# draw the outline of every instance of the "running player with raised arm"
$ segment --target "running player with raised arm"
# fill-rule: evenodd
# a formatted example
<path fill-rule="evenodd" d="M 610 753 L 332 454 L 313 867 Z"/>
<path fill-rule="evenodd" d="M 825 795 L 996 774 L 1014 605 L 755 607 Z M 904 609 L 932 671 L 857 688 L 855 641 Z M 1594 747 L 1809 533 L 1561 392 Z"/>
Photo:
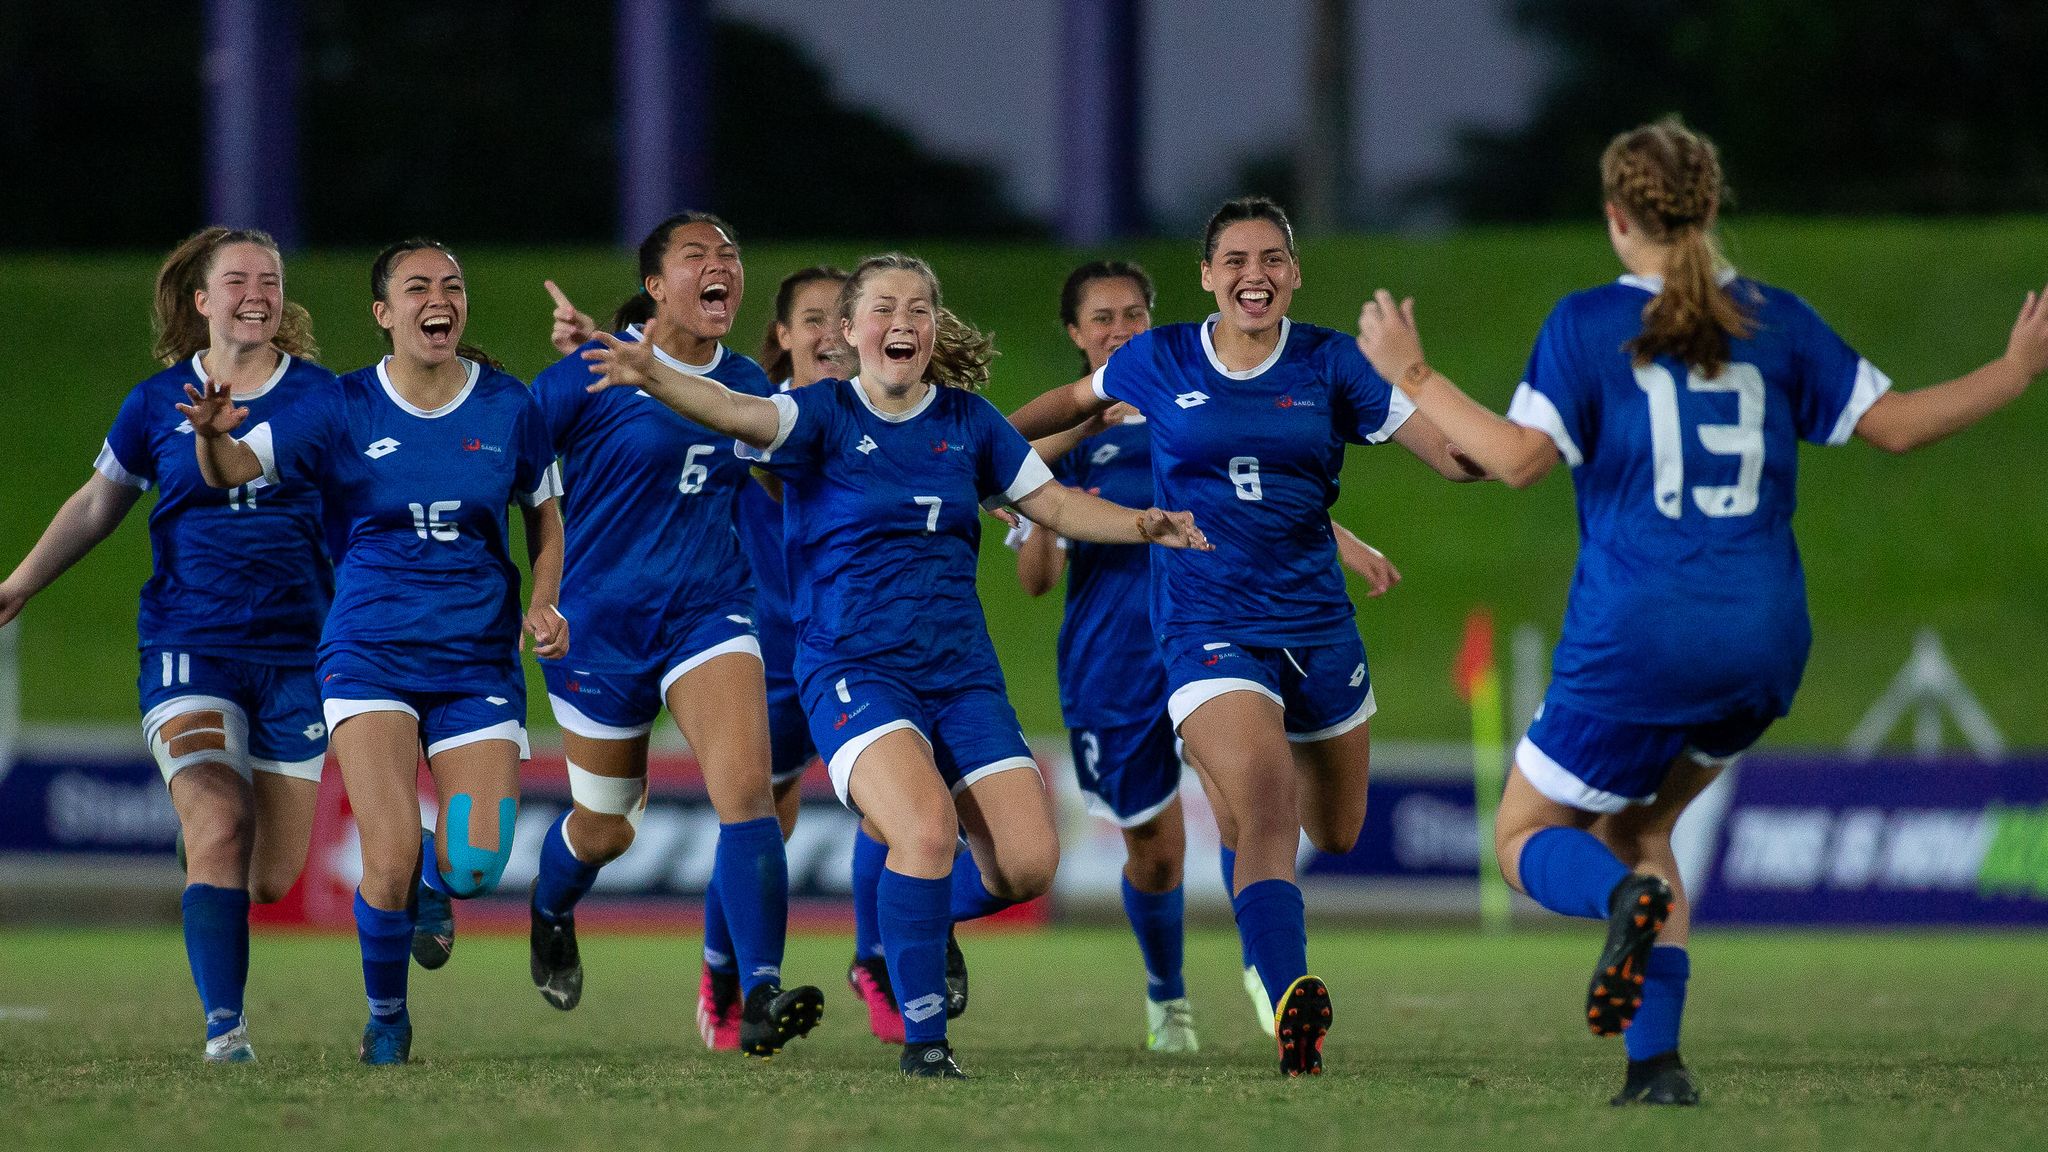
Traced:
<path fill-rule="evenodd" d="M 1289 1075 L 1320 1073 L 1322 1040 L 1334 1015 L 1324 982 L 1308 973 L 1303 899 L 1293 877 L 1301 832 L 1324 852 L 1349 852 L 1363 827 L 1374 697 L 1329 518 L 1346 443 L 1372 444 L 1394 439 L 1450 480 L 1477 478 L 1443 436 L 1371 369 L 1348 336 L 1286 318 L 1302 274 L 1287 217 L 1272 201 L 1254 197 L 1227 202 L 1210 218 L 1200 276 L 1219 308 L 1205 323 L 1161 326 L 1133 336 L 1092 375 L 1039 397 L 1012 416 L 1014 425 L 1034 439 L 1071 428 L 1118 400 L 1130 403 L 1147 418 L 1156 498 L 1191 510 L 1213 534 L 1215 556 L 1155 555 L 1151 572 L 1151 622 L 1165 667 L 1168 714 L 1237 837 L 1233 903 L 1239 932 L 1273 1001 L 1281 1069 Z"/>
<path fill-rule="evenodd" d="M 1689 909 L 1670 841 L 1685 806 L 1789 708 L 1811 645 L 1804 576 L 1792 530 L 1799 440 L 1837 446 L 1855 437 L 1898 454 L 1957 432 L 2013 401 L 2048 367 L 2048 303 L 2028 292 L 2002 356 L 1955 380 L 1902 394 L 1794 294 L 1738 275 L 1721 260 L 1711 234 L 1725 190 L 1715 146 L 1670 118 L 1616 136 L 1600 160 L 1608 235 L 1626 273 L 1615 283 L 1566 296 L 1547 318 L 1505 419 L 1477 404 L 1427 364 L 1408 302 L 1381 291 L 1361 309 L 1359 348 L 1486 469 L 1518 488 L 1537 482 L 1561 461 L 1572 469 L 1580 529 L 1580 552 L 1546 700 L 1517 752 L 1495 831 L 1501 869 L 1508 882 L 1556 913 L 1609 921 L 1607 940 L 1588 987 L 1585 1021 L 1596 1035 L 1623 1033 L 1629 1061 L 1623 1088 L 1611 1103 L 1696 1104 L 1700 1095 L 1677 1049 L 1688 974 Z"/>
<path fill-rule="evenodd" d="M 600 388 L 642 387 L 689 418 L 729 434 L 784 482 L 786 543 L 797 628 L 797 675 L 812 734 L 842 800 L 861 813 L 889 854 L 877 893 L 884 948 L 906 1024 L 901 1070 L 918 1076 L 961 1077 L 946 1041 L 945 942 L 950 924 L 1044 893 L 1057 866 L 1058 846 L 1050 801 L 1009 704 L 975 590 L 980 503 L 1006 501 L 1069 538 L 1201 548 L 1207 544 L 1187 514 L 1125 508 L 1055 484 L 1031 448 L 976 391 L 986 379 L 992 343 L 942 308 L 936 276 L 919 259 L 891 254 L 863 260 L 841 291 L 835 313 L 862 370 L 852 381 L 825 381 L 764 400 L 661 364 L 640 345 L 601 335 L 604 349 L 585 353 Z M 972 851 L 956 869 L 955 849 L 963 828 Z"/>
<path fill-rule="evenodd" d="M 209 486 L 309 483 L 320 489 L 327 516 L 345 536 L 336 567 L 336 592 L 318 650 L 319 692 L 362 844 L 363 875 L 354 903 L 370 1017 L 358 1056 L 368 1064 L 405 1064 L 413 1037 L 406 997 L 416 887 L 459 899 L 492 891 L 511 852 L 520 760 L 528 756 L 517 571 L 508 551 L 506 507 L 522 507 L 533 582 L 523 625 L 541 657 L 560 657 L 568 649 L 569 627 L 556 607 L 563 550 L 559 478 L 541 413 L 524 385 L 460 341 L 469 311 L 461 268 L 449 248 L 418 238 L 386 247 L 371 266 L 372 313 L 392 345 L 390 355 L 234 439 L 251 413 L 218 384 L 186 388 L 200 471 Z M 437 834 L 423 838 L 415 782 L 422 746 L 439 793 Z"/>
<path fill-rule="evenodd" d="M 248 907 L 281 899 L 305 862 L 327 742 L 313 671 L 314 652 L 333 588 L 316 490 L 303 482 L 215 491 L 199 475 L 188 438 L 194 430 L 175 410 L 189 385 L 218 387 L 266 419 L 332 390 L 335 376 L 311 361 L 317 355 L 306 311 L 284 297 L 284 271 L 276 243 L 263 232 L 212 227 L 189 237 L 169 256 L 157 274 L 154 308 L 155 355 L 168 367 L 133 388 L 119 410 L 88 480 L 62 507 L 31 552 L 0 586 L 0 625 L 116 529 L 146 489 L 159 492 L 148 519 L 154 570 L 142 591 L 137 625 L 144 736 L 177 811 L 187 879 L 181 902 L 186 950 L 204 1016 L 204 1059 L 216 1063 L 254 1060 L 243 1013 L 249 954 Z"/>
<path fill-rule="evenodd" d="M 770 738 L 753 582 L 734 527 L 740 493 L 755 486 L 727 436 L 680 417 L 640 390 L 589 391 L 587 365 L 573 353 L 542 372 L 533 387 L 565 472 L 567 544 L 563 610 L 580 624 L 574 658 L 542 660 L 551 706 L 562 732 L 574 807 L 548 828 L 531 901 L 531 976 L 550 1004 L 567 1011 L 579 1001 L 583 979 L 572 911 L 606 864 L 629 848 L 644 803 L 649 735 L 664 703 L 699 761 L 720 826 L 707 907 L 721 910 L 708 922 L 697 1016 L 706 1046 L 768 1058 L 816 1025 L 823 997 L 816 987 L 781 988 L 780 975 L 787 921 L 788 873 L 771 779 Z M 657 224 L 638 249 L 643 290 L 661 335 L 648 354 L 677 371 L 711 378 L 743 394 L 766 398 L 773 389 L 756 362 L 723 346 L 745 289 L 740 253 L 729 226 L 704 212 L 684 212 Z M 648 331 L 635 324 L 617 338 L 640 342 Z"/>

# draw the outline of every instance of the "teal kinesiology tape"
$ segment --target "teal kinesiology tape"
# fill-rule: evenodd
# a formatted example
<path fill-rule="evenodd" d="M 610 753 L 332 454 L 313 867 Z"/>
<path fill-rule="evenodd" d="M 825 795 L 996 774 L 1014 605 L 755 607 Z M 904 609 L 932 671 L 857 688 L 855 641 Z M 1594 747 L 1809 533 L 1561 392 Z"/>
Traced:
<path fill-rule="evenodd" d="M 449 800 L 445 848 L 449 866 L 443 873 L 452 895 L 461 898 L 474 897 L 494 890 L 501 877 L 511 853 L 517 799 L 507 797 L 499 800 L 497 848 L 493 850 L 478 849 L 470 843 L 470 821 L 473 805 L 472 797 L 466 793 L 458 793 Z"/>

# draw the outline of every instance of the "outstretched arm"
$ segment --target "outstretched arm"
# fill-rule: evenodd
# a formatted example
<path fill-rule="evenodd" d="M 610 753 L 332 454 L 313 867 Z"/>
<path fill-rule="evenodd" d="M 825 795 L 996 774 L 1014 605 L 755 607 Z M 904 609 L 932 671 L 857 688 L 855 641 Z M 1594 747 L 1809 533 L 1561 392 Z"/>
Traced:
<path fill-rule="evenodd" d="M 4 581 L 0 581 L 0 627 L 15 618 L 28 600 L 41 591 L 113 532 L 141 496 L 141 490 L 94 473 L 61 507 L 28 555 Z"/>
<path fill-rule="evenodd" d="M 1029 440 L 1036 440 L 1073 429 L 1112 403 L 1096 395 L 1091 375 L 1042 394 L 1010 415 L 1010 423 Z"/>
<path fill-rule="evenodd" d="M 661 322 L 658 318 L 644 327 L 641 341 L 621 341 L 607 332 L 594 334 L 603 347 L 582 353 L 595 380 L 588 388 L 593 392 L 615 387 L 639 388 L 687 419 L 760 449 L 774 445 L 782 434 L 780 407 L 769 399 L 736 392 L 713 379 L 678 371 L 654 358 L 653 349 L 660 336 Z"/>
<path fill-rule="evenodd" d="M 235 406 L 227 385 L 208 381 L 203 393 L 189 383 L 184 386 L 190 403 L 175 405 L 192 423 L 198 465 L 204 482 L 212 488 L 232 488 L 255 481 L 263 475 L 263 466 L 255 451 L 231 435 L 248 417 L 248 408 Z"/>
<path fill-rule="evenodd" d="M 1192 514 L 1150 508 L 1142 511 L 1116 504 L 1094 495 L 1049 481 L 1014 503 L 1018 510 L 1037 524 L 1069 539 L 1103 543 L 1153 543 L 1172 548 L 1189 548 L 1202 551 L 1214 550 L 1195 523 Z"/>
<path fill-rule="evenodd" d="M 2005 353 L 1964 376 L 1910 392 L 1885 392 L 1864 414 L 1854 429 L 1859 437 L 1888 452 L 1903 453 L 1936 441 L 1970 426 L 2018 398 L 2048 367 L 2048 288 L 2040 292 L 2029 292 L 2011 331 Z"/>

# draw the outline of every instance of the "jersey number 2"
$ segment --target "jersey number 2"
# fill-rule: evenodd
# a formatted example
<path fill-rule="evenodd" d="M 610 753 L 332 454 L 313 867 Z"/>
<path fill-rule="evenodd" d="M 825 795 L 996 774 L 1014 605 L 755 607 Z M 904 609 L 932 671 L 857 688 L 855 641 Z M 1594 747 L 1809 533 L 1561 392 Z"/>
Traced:
<path fill-rule="evenodd" d="M 1686 385 L 1691 392 L 1728 392 L 1737 396 L 1737 422 L 1733 424 L 1700 424 L 1696 430 L 1703 447 L 1712 454 L 1739 457 L 1738 479 L 1734 485 L 1698 485 L 1692 489 L 1693 502 L 1709 518 L 1749 516 L 1757 510 L 1766 448 L 1762 433 L 1765 411 L 1765 382 L 1755 365 L 1731 362 L 1712 380 L 1689 372 Z M 1684 443 L 1678 410 L 1677 385 L 1672 373 L 1662 365 L 1652 364 L 1635 368 L 1636 383 L 1647 395 L 1652 441 L 1655 504 L 1662 515 L 1675 520 L 1683 514 L 1684 470 Z"/>

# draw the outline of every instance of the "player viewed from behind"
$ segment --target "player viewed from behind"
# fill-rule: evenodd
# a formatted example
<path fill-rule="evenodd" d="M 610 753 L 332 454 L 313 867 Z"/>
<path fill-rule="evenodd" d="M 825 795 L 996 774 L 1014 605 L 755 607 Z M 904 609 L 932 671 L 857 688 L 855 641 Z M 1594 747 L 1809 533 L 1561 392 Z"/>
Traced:
<path fill-rule="evenodd" d="M 313 673 L 314 652 L 334 586 L 322 534 L 319 494 L 304 481 L 217 491 L 202 481 L 189 440 L 195 429 L 174 408 L 190 385 L 217 388 L 263 419 L 283 413 L 332 389 L 335 377 L 317 364 L 308 314 L 284 297 L 284 270 L 276 244 L 263 232 L 213 227 L 187 238 L 167 259 L 157 275 L 154 310 L 155 354 L 168 367 L 135 387 L 122 404 L 88 480 L 58 512 L 30 554 L 0 586 L 0 626 L 114 530 L 149 487 L 159 490 L 149 518 L 153 572 L 142 590 L 137 626 L 141 665 L 138 683 L 145 738 L 165 780 L 179 820 L 187 883 L 181 900 L 186 949 L 204 1015 L 207 1062 L 254 1060 L 242 1012 L 249 956 L 248 907 L 281 899 L 304 867 L 327 740 Z"/>
<path fill-rule="evenodd" d="M 413 941 L 415 888 L 446 898 L 482 895 L 496 886 L 512 847 L 519 761 L 527 756 L 517 571 L 508 552 L 505 509 L 516 502 L 523 510 L 533 579 L 524 626 L 542 657 L 559 657 L 568 650 L 569 626 L 556 608 L 564 537 L 555 505 L 561 487 L 541 413 L 523 385 L 462 341 L 468 309 L 462 270 L 449 248 L 417 238 L 387 247 L 371 266 L 372 312 L 393 348 L 379 363 L 344 376 L 337 386 L 232 438 L 251 414 L 217 383 L 187 389 L 200 471 L 208 484 L 223 489 L 263 481 L 316 485 L 344 543 L 337 558 L 335 599 L 320 642 L 317 671 L 323 707 L 361 839 L 363 874 L 354 904 L 370 1013 L 359 1056 L 368 1064 L 406 1062 L 413 1032 L 406 1004 L 408 951 Z M 437 833 L 422 836 L 415 772 L 423 748 L 439 794 Z"/>
<path fill-rule="evenodd" d="M 1711 234 L 1725 189 L 1714 145 L 1668 119 L 1616 136 L 1600 161 L 1608 234 L 1626 272 L 1617 283 L 1566 296 L 1547 319 L 1504 420 L 1476 403 L 1426 363 L 1409 302 L 1381 291 L 1361 309 L 1359 347 L 1474 458 L 1518 488 L 1537 482 L 1561 460 L 1573 470 L 1581 550 L 1547 696 L 1517 754 L 1497 823 L 1497 849 L 1505 879 L 1555 913 L 1609 921 L 1608 937 L 1588 988 L 1586 1022 L 1597 1035 L 1624 1034 L 1629 1062 L 1624 1087 L 1612 1103 L 1696 1104 L 1699 1094 L 1677 1050 L 1687 981 L 1690 910 L 1671 849 L 1671 831 L 1687 804 L 1788 709 L 1811 647 L 1803 572 L 1792 532 L 1798 440 L 1837 446 L 1854 437 L 1900 453 L 1960 430 L 2017 398 L 2048 365 L 2048 305 L 2029 292 L 2003 356 L 1951 382 L 1902 394 L 1794 294 L 1739 276 L 1720 259 Z"/>
<path fill-rule="evenodd" d="M 1237 838 L 1233 902 L 1240 934 L 1273 1001 L 1281 1068 L 1289 1075 L 1321 1072 L 1321 1041 L 1333 1017 L 1327 987 L 1308 972 L 1303 900 L 1293 880 L 1300 833 L 1328 853 L 1349 852 L 1363 825 L 1369 764 L 1369 719 L 1377 708 L 1329 520 L 1345 443 L 1399 442 L 1450 480 L 1473 478 L 1444 437 L 1366 364 L 1352 340 L 1330 330 L 1292 323 L 1285 314 L 1302 275 L 1287 217 L 1272 201 L 1254 197 L 1228 202 L 1210 218 L 1200 276 L 1219 308 L 1206 322 L 1153 328 L 1130 339 L 1091 375 L 1039 397 L 1012 416 L 1013 424 L 1033 438 L 1068 429 L 1119 400 L 1132 404 L 1148 419 L 1155 495 L 1166 505 L 1188 507 L 1212 533 L 1215 556 L 1154 555 L 1151 579 L 1151 622 L 1165 665 L 1169 715 Z"/>
<path fill-rule="evenodd" d="M 1126 508 L 1052 484 L 1046 468 L 992 406 L 973 394 L 986 379 L 992 343 L 941 307 L 936 276 L 914 257 L 873 256 L 856 268 L 837 301 L 841 332 L 858 357 L 860 375 L 760 399 L 660 363 L 642 346 L 601 336 L 605 349 L 586 353 L 601 388 L 642 387 L 692 419 L 729 433 L 784 482 L 786 544 L 798 634 L 797 675 L 812 734 L 842 800 L 861 813 L 889 855 L 877 889 L 883 943 L 905 1023 L 904 1072 L 925 1076 L 961 1076 L 945 1039 L 945 942 L 949 925 L 1045 892 L 1057 867 L 1058 847 L 1050 801 L 1010 706 L 974 588 L 981 502 L 1006 501 L 1071 538 L 1202 547 L 1205 543 L 1187 515 Z M 955 868 L 955 848 L 963 829 L 973 853 Z"/>
<path fill-rule="evenodd" d="M 1052 533 L 1032 531 L 1027 521 L 1011 532 L 1021 582 L 1031 596 L 1043 595 L 1067 573 L 1066 611 L 1058 641 L 1058 677 L 1077 780 L 1092 813 L 1121 827 L 1128 857 L 1121 876 L 1124 911 L 1138 940 L 1147 976 L 1147 1047 L 1153 1051 L 1192 1052 L 1199 1048 L 1183 977 L 1185 827 L 1179 795 L 1182 761 L 1167 707 L 1166 676 L 1151 629 L 1147 600 L 1151 560 L 1147 549 L 1117 545 L 1071 544 Z M 1141 414 L 1120 403 L 1077 428 L 1036 442 L 1058 481 L 1124 504 L 1150 503 L 1154 489 L 1149 426 Z M 1120 346 L 1150 327 L 1154 285 L 1141 266 L 1121 261 L 1096 261 L 1073 269 L 1061 290 L 1061 320 L 1092 376 Z M 1367 579 L 1370 595 L 1381 595 L 1400 576 L 1383 556 L 1334 523 L 1341 558 Z M 1272 1008 L 1248 948 L 1242 955 L 1245 977 L 1263 1028 L 1272 1032 Z M 1224 876 L 1233 874 L 1235 831 L 1218 804 Z"/>
<path fill-rule="evenodd" d="M 780 987 L 788 901 L 787 868 L 771 778 L 771 751 L 753 582 L 733 528 L 739 493 L 755 486 L 725 435 L 674 414 L 646 392 L 621 388 L 592 394 L 585 362 L 574 353 L 541 372 L 533 390 L 565 469 L 567 550 L 562 597 L 565 612 L 580 623 L 574 656 L 542 660 L 551 707 L 562 729 L 573 806 L 546 833 L 531 903 L 531 974 L 546 1000 L 565 1011 L 577 1005 L 583 980 L 572 911 L 606 864 L 629 848 L 644 804 L 649 735 L 665 704 L 698 760 L 720 825 L 708 903 L 722 910 L 705 940 L 698 1020 L 706 1046 L 768 1057 L 815 1026 L 823 1010 L 817 987 Z M 712 378 L 741 394 L 765 398 L 773 389 L 757 364 L 723 346 L 745 290 L 740 253 L 729 227 L 708 213 L 685 212 L 658 224 L 638 249 L 643 293 L 659 334 L 647 354 L 679 372 Z M 635 324 L 618 335 L 628 343 L 648 339 L 647 330 Z"/>

